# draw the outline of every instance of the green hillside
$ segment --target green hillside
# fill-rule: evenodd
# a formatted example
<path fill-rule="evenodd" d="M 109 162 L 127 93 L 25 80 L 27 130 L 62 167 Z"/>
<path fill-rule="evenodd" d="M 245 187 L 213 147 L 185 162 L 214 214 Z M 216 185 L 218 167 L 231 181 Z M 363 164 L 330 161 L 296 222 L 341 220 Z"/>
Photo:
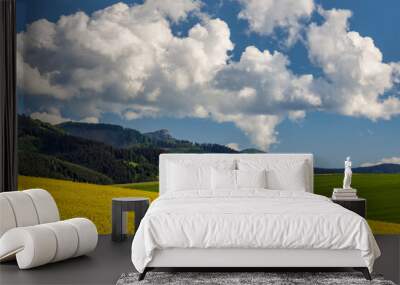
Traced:
<path fill-rule="evenodd" d="M 79 165 L 61 160 L 52 156 L 49 156 L 34 152 L 22 151 L 18 152 L 19 168 L 19 175 L 29 175 L 39 177 L 45 177 L 59 179 L 92 183 L 97 184 L 112 184 L 112 179 L 100 173 Z"/>

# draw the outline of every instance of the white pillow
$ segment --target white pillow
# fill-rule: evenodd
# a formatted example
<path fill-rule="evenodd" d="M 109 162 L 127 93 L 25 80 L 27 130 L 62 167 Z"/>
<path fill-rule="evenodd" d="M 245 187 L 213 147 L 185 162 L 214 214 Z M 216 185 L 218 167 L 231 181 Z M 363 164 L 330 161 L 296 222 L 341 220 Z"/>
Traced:
<path fill-rule="evenodd" d="M 167 180 L 167 187 L 168 191 L 179 191 L 202 190 L 211 190 L 211 167 L 206 166 L 177 164 L 170 161 L 167 165 L 168 169 L 167 171 L 168 175 Z"/>
<path fill-rule="evenodd" d="M 238 169 L 240 170 L 236 170 L 237 180 L 237 186 L 239 189 L 242 188 L 267 188 L 267 172 L 265 169 L 261 170 L 242 170 Z"/>
<path fill-rule="evenodd" d="M 258 170 L 267 169 L 267 189 L 279 190 L 300 191 L 306 191 L 308 183 L 306 167 L 306 160 L 273 160 L 251 159 L 242 159 L 238 161 L 238 170 Z"/>
<path fill-rule="evenodd" d="M 218 169 L 236 169 L 236 160 L 234 159 L 213 159 L 201 158 L 202 154 L 198 154 L 198 158 L 194 159 L 188 158 L 178 158 L 172 159 L 167 161 L 167 164 L 172 163 L 187 166 L 203 166 L 212 167 Z"/>
<path fill-rule="evenodd" d="M 228 190 L 229 191 L 236 190 L 236 170 L 228 169 L 220 169 L 212 168 L 212 187 L 214 191 Z"/>

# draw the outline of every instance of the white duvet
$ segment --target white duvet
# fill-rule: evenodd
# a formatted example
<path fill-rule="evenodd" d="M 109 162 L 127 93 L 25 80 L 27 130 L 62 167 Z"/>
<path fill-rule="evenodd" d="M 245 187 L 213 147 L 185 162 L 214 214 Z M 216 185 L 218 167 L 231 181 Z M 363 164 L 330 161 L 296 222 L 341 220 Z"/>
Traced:
<path fill-rule="evenodd" d="M 372 271 L 374 260 L 380 255 L 380 251 L 365 219 L 354 213 L 341 207 L 322 196 L 304 192 L 292 191 L 263 190 L 251 189 L 219 194 L 218 196 L 188 191 L 177 194 L 165 194 L 154 201 L 141 222 L 132 244 L 132 261 L 136 269 L 141 273 L 152 258 L 155 249 L 176 248 L 248 248 L 333 249 L 359 249 L 367 267 Z"/>

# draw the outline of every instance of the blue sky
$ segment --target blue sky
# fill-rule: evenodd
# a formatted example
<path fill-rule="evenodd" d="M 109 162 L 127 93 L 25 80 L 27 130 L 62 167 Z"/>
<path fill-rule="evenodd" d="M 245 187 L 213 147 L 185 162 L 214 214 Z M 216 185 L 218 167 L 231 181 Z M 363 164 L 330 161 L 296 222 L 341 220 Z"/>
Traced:
<path fill-rule="evenodd" d="M 394 115 L 388 119 L 380 118 L 373 120 L 365 116 L 351 116 L 340 114 L 334 111 L 316 109 L 307 110 L 305 118 L 297 121 L 289 120 L 286 116 L 276 127 L 277 141 L 269 146 L 270 152 L 311 152 L 315 154 L 317 165 L 323 167 L 340 167 L 345 157 L 351 155 L 356 166 L 366 162 L 376 162 L 384 158 L 400 156 L 400 116 Z M 284 31 L 277 30 L 271 36 L 249 31 L 248 21 L 237 18 L 242 8 L 236 1 L 203 1 L 202 11 L 213 18 L 219 18 L 226 22 L 230 31 L 230 38 L 235 48 L 229 52 L 232 61 L 239 61 L 246 47 L 252 45 L 260 50 L 279 51 L 287 56 L 290 61 L 289 69 L 296 75 L 309 74 L 323 77 L 321 68 L 310 62 L 306 45 L 300 40 L 290 47 L 283 45 L 281 39 L 287 37 Z M 334 8 L 351 10 L 353 15 L 349 20 L 349 30 L 357 31 L 362 37 L 371 37 L 383 56 L 383 62 L 400 62 L 400 29 L 400 20 L 398 16 L 400 9 L 400 1 L 392 0 L 382 1 L 364 0 L 340 1 L 315 1 L 315 4 L 320 5 L 326 10 Z M 244 130 L 231 121 L 218 122 L 211 118 L 196 118 L 188 116 L 181 118 L 165 115 L 155 118 L 142 117 L 132 120 L 128 120 L 112 112 L 105 111 L 100 118 L 100 122 L 114 123 L 144 131 L 152 131 L 157 129 L 166 128 L 176 137 L 201 142 L 210 142 L 223 144 L 236 143 L 242 148 L 257 147 Z M 87 15 L 116 3 L 116 1 L 97 0 L 93 1 L 63 0 L 54 1 L 48 0 L 34 0 L 27 1 L 17 0 L 17 28 L 19 32 L 24 31 L 27 25 L 39 19 L 44 18 L 51 22 L 56 22 L 61 15 L 69 15 L 83 10 Z M 20 90 L 20 112 L 34 112 L 39 99 Z M 190 17 L 185 21 L 172 25 L 172 30 L 175 35 L 185 37 L 187 33 L 198 21 L 195 17 Z M 321 25 L 325 20 L 315 11 L 307 22 Z M 398 97 L 398 89 L 395 87 L 387 93 Z M 70 110 L 63 112 L 63 117 L 74 117 Z M 135 1 L 124 1 L 130 5 Z"/>

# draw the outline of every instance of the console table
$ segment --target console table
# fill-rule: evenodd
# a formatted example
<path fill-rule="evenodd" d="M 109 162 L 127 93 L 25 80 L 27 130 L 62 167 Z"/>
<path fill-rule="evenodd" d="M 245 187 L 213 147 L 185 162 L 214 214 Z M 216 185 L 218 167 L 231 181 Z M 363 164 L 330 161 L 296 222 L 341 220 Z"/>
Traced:
<path fill-rule="evenodd" d="M 134 211 L 135 215 L 135 231 L 136 231 L 149 206 L 150 202 L 148 198 L 140 197 L 123 197 L 119 198 L 112 198 L 112 241 L 122 241 L 126 239 L 127 235 L 127 212 Z"/>

